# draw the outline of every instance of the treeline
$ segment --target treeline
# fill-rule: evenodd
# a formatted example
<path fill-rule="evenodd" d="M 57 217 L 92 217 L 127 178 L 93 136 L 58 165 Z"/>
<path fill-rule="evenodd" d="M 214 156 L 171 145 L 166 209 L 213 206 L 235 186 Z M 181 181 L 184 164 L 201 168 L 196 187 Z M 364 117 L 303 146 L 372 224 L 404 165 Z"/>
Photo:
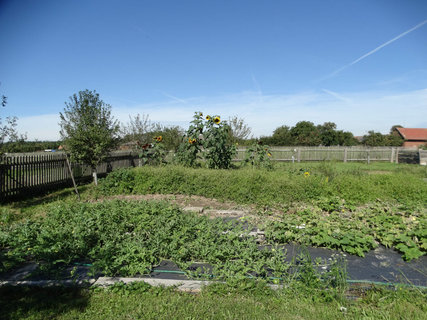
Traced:
<path fill-rule="evenodd" d="M 271 136 L 265 136 L 260 139 L 263 143 L 273 146 L 353 146 L 357 145 L 374 146 L 402 146 L 404 141 L 395 129 L 397 126 L 392 127 L 389 134 L 382 134 L 378 132 L 370 131 L 362 137 L 357 138 L 350 132 L 341 130 L 337 130 L 337 125 L 332 122 L 326 122 L 321 125 L 316 125 L 312 122 L 306 121 L 300 121 L 295 126 L 291 127 L 284 125 L 276 128 Z"/>
<path fill-rule="evenodd" d="M 248 146 L 253 144 L 255 140 L 260 140 L 264 144 L 272 146 L 353 146 L 357 145 L 374 146 L 402 146 L 403 140 L 395 129 L 397 126 L 392 127 L 389 134 L 383 134 L 373 131 L 369 131 L 368 134 L 358 139 L 350 132 L 341 130 L 337 130 L 336 124 L 332 122 L 325 122 L 324 124 L 318 125 L 308 121 L 302 121 L 291 127 L 284 125 L 276 128 L 271 136 L 263 136 L 259 139 L 250 137 L 251 129 L 245 124 L 243 120 L 237 117 L 233 117 L 228 120 L 230 127 L 230 138 L 232 142 L 242 146 Z M 164 126 L 158 123 L 154 123 L 150 121 L 147 115 L 139 115 L 131 117 L 129 123 L 121 125 L 121 132 L 118 145 L 123 149 L 139 149 L 140 146 L 151 143 L 155 137 L 161 136 L 166 150 L 178 151 L 177 150 L 185 134 L 185 130 L 178 126 Z M 0 147 L 0 153 L 34 152 L 43 151 L 47 149 L 58 150 L 62 141 L 26 141 L 21 139 L 17 141 L 3 143 Z"/>
<path fill-rule="evenodd" d="M 36 152 L 43 151 L 47 149 L 57 150 L 61 144 L 61 141 L 31 141 L 19 140 L 17 141 L 11 141 L 3 143 L 0 148 L 0 153 L 19 153 Z"/>

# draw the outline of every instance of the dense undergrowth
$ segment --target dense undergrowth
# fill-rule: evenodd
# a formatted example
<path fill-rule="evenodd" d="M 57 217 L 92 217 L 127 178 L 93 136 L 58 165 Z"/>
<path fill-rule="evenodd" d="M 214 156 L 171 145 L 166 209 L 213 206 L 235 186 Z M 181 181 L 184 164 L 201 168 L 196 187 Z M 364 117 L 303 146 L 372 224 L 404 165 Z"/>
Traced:
<path fill-rule="evenodd" d="M 240 235 L 245 233 L 239 225 L 184 212 L 166 203 L 152 202 L 138 202 L 110 201 L 100 203 L 53 205 L 49 207 L 46 217 L 3 227 L 0 234 L 2 272 L 29 259 L 39 262 L 45 269 L 80 261 L 90 261 L 93 265 L 93 272 L 101 272 L 107 275 L 124 275 L 147 274 L 162 259 L 171 259 L 185 270 L 194 261 L 204 261 L 214 266 L 211 272 L 217 279 L 252 276 L 265 277 L 270 276 L 283 277 L 290 266 L 284 262 L 284 252 L 280 250 L 259 250 L 253 238 Z M 196 270 L 193 275 L 201 276 L 204 270 Z"/>
<path fill-rule="evenodd" d="M 171 193 L 197 195 L 235 201 L 239 203 L 254 204 L 261 206 L 277 205 L 284 206 L 299 202 L 308 202 L 328 197 L 338 197 L 350 204 L 360 205 L 380 199 L 384 201 L 390 201 L 411 207 L 427 205 L 427 185 L 422 178 L 427 176 L 427 172 L 423 169 L 413 172 L 413 168 L 384 166 L 394 171 L 383 171 L 379 173 L 368 166 L 349 164 L 348 168 L 340 164 L 321 164 L 282 165 L 273 170 L 267 170 L 244 168 L 233 170 L 215 170 L 186 168 L 177 166 L 151 167 L 118 170 L 112 173 L 101 183 L 100 190 L 104 195 L 124 194 Z"/>
<path fill-rule="evenodd" d="M 278 208 L 284 213 L 280 218 L 266 224 L 267 237 L 271 242 L 283 244 L 294 241 L 304 244 L 338 249 L 361 256 L 381 244 L 387 247 L 392 247 L 403 253 L 403 259 L 410 260 L 425 255 L 427 251 L 427 183 L 422 179 L 425 175 L 425 168 L 384 164 L 371 166 L 352 164 L 321 164 L 282 165 L 273 170 L 255 170 L 251 169 L 223 170 L 190 169 L 176 166 L 138 168 L 131 170 L 119 170 L 111 174 L 101 183 L 100 192 L 105 195 L 120 194 L 174 193 L 205 196 L 234 201 L 243 204 L 255 204 L 267 214 Z"/>

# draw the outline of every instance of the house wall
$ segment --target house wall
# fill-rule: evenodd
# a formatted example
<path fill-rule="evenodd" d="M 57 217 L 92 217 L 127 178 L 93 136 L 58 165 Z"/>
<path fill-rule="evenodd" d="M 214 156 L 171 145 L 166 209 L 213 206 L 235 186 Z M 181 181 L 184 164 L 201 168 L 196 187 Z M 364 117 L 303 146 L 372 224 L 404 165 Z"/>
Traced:
<path fill-rule="evenodd" d="M 427 142 L 427 141 L 423 141 L 423 140 L 418 141 L 414 140 L 416 141 L 404 141 L 403 146 L 404 147 L 419 147 L 425 145 Z"/>

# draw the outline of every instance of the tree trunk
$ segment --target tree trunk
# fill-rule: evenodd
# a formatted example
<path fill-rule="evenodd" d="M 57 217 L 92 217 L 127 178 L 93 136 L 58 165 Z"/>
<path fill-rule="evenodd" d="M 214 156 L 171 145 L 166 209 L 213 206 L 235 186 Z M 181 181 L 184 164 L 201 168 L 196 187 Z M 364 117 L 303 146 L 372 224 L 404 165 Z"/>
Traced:
<path fill-rule="evenodd" d="M 93 174 L 93 180 L 96 187 L 98 184 L 97 173 L 96 169 L 93 169 L 92 176 Z"/>

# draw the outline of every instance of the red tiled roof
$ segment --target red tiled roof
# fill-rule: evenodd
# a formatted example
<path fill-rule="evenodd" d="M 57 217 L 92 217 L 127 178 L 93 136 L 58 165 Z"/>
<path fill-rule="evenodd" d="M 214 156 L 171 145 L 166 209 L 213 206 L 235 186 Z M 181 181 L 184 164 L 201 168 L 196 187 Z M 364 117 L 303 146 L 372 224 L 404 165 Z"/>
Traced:
<path fill-rule="evenodd" d="M 426 140 L 427 142 L 427 128 L 396 128 L 405 140 Z"/>

